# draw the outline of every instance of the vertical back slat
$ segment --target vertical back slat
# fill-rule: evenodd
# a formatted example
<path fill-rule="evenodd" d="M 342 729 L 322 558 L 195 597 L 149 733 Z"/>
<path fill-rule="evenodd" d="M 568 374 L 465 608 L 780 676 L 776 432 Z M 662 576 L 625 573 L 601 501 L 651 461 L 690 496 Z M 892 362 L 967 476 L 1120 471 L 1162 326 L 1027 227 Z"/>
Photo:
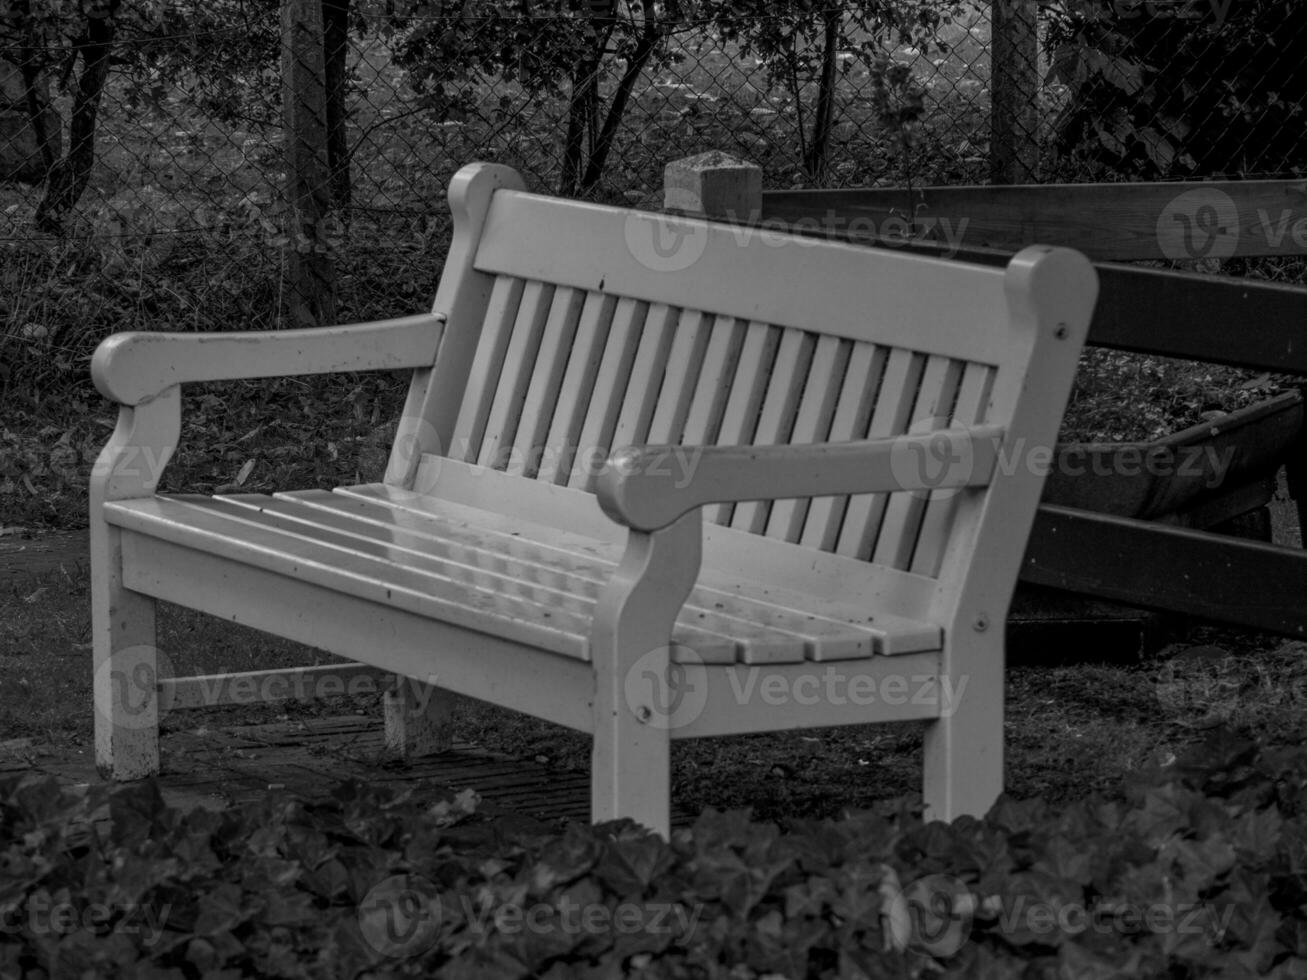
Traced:
<path fill-rule="evenodd" d="M 808 372 L 814 345 L 813 336 L 799 329 L 788 329 L 783 332 L 753 441 L 759 445 L 774 445 L 787 443 L 793 425 L 795 413 Z M 731 527 L 759 533 L 765 529 L 770 506 L 767 501 L 749 501 L 737 505 L 731 519 Z"/>
<path fill-rule="evenodd" d="M 605 423 L 605 438 L 586 443 L 587 449 L 602 448 L 605 457 L 615 448 L 646 443 L 661 378 L 666 366 L 679 311 L 664 304 L 656 304 L 649 307 L 641 328 L 637 327 L 633 341 L 637 344 L 615 397 L 601 409 L 609 417 Z M 582 484 L 592 491 L 598 474 L 593 468 Z M 591 408 L 592 416 L 599 406 Z"/>
<path fill-rule="evenodd" d="M 494 282 L 450 446 L 446 450 L 447 456 L 469 462 L 477 460 L 500 373 L 524 289 L 523 279 L 499 275 Z"/>
<path fill-rule="evenodd" d="M 504 452 L 511 446 L 521 414 L 546 319 L 551 309 L 555 286 L 537 281 L 528 281 L 524 289 L 494 394 L 477 460 L 480 465 L 493 467 L 498 465 Z"/>
<path fill-rule="evenodd" d="M 616 305 L 610 328 L 567 482 L 572 487 L 593 488 L 593 482 L 612 445 L 618 418 L 617 408 L 625 396 L 639 348 L 657 317 L 647 304 L 622 297 Z"/>
<path fill-rule="evenodd" d="M 896 568 L 906 568 L 909 564 L 929 495 L 929 490 L 909 490 L 890 494 L 882 521 L 883 531 L 877 534 L 873 548 L 868 540 L 861 549 L 870 553 L 873 561 Z M 927 359 L 908 431 L 930 431 L 946 427 L 957 392 L 958 382 L 962 373 L 963 362 L 940 356 L 933 356 Z"/>
<path fill-rule="evenodd" d="M 922 518 L 920 531 L 910 567 L 912 572 L 933 577 L 938 575 L 945 546 L 961 491 L 933 491 Z M 987 365 L 971 363 L 964 368 L 952 417 L 953 423 L 961 425 L 981 424 L 986 420 L 991 388 L 995 373 L 994 369 Z"/>
<path fill-rule="evenodd" d="M 578 321 L 586 295 L 582 290 L 564 287 L 556 290 L 541 338 L 506 468 L 508 472 L 529 477 L 535 476 L 546 448 L 545 443 L 558 397 L 560 384 L 569 359 Z"/>
<path fill-rule="evenodd" d="M 818 339 L 794 427 L 789 439 L 792 444 L 804 444 L 827 440 L 849 356 L 850 343 L 835 337 L 824 336 Z M 766 526 L 766 536 L 795 542 L 800 538 L 809 506 L 808 499 L 774 501 Z"/>
<path fill-rule="evenodd" d="M 686 446 L 701 446 L 715 444 L 734 377 L 744 335 L 744 323 L 732 317 L 717 317 L 714 322 L 686 419 L 681 441 Z"/>
<path fill-rule="evenodd" d="M 711 315 L 698 311 L 682 310 L 676 326 L 653 416 L 650 424 L 647 442 L 653 445 L 679 443 L 715 320 Z"/>
<path fill-rule="evenodd" d="M 893 348 L 890 353 L 871 417 L 869 430 L 857 437 L 880 438 L 904 433 L 909 422 L 925 360 L 923 356 L 902 348 Z M 886 501 L 887 494 L 862 494 L 849 498 L 835 550 L 839 555 L 868 558 L 870 543 L 879 529 Z"/>
<path fill-rule="evenodd" d="M 780 331 L 763 323 L 753 321 L 748 324 L 716 441 L 717 445 L 744 445 L 752 442 L 767 384 L 779 342 Z M 705 519 L 728 526 L 733 509 L 731 504 L 713 505 L 705 509 Z"/>
<path fill-rule="evenodd" d="M 886 348 L 864 342 L 854 343 L 850 354 L 834 415 L 827 438 L 831 441 L 848 441 L 864 437 L 889 356 Z M 848 504 L 849 497 L 821 497 L 810 500 L 800 544 L 828 551 L 835 548 Z"/>
<path fill-rule="evenodd" d="M 592 393 L 599 394 L 597 379 L 617 304 L 616 297 L 591 291 L 587 296 L 579 320 L 566 370 L 563 377 L 548 434 L 545 440 L 546 451 L 541 460 L 537 479 L 552 483 L 563 483 L 571 469 L 576 447 L 581 444 L 583 423 L 592 401 Z"/>

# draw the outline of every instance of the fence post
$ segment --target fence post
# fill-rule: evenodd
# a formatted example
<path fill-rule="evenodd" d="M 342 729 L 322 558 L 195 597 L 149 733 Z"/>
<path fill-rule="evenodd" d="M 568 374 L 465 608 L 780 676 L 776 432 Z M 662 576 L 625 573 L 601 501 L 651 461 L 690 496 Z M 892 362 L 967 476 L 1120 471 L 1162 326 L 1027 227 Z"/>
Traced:
<path fill-rule="evenodd" d="M 327 224 L 331 206 L 330 173 L 327 158 L 327 127 L 323 14 L 321 0 L 282 0 L 281 15 L 284 134 L 286 159 L 285 192 L 287 211 L 287 300 L 293 327 L 330 324 L 336 321 L 335 276 Z"/>
<path fill-rule="evenodd" d="M 1039 161 L 1038 131 L 1039 127 L 1038 99 L 1039 88 L 1037 0 L 991 0 L 991 182 L 995 184 L 1019 184 L 1035 182 Z"/>
<path fill-rule="evenodd" d="M 756 164 L 730 156 L 722 151 L 711 151 L 679 159 L 666 165 L 664 175 L 664 210 L 691 215 L 724 218 L 739 221 L 757 221 L 761 215 L 762 192 L 761 187 L 762 171 Z"/>

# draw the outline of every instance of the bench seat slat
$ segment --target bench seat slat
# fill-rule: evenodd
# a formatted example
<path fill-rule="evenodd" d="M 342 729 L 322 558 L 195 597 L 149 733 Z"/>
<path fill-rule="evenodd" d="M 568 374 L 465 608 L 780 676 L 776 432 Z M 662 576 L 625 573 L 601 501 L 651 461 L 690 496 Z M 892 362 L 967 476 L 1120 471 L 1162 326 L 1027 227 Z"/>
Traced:
<path fill-rule="evenodd" d="M 851 659 L 873 655 L 882 632 L 856 623 L 798 611 L 753 597 L 701 586 L 694 590 L 678 622 L 677 642 L 693 649 L 706 662 L 741 662 L 749 664 Z M 615 570 L 619 555 L 615 551 L 603 556 L 535 543 L 546 536 L 549 530 L 516 524 L 516 532 L 487 530 L 495 518 L 484 513 L 444 519 L 426 514 L 405 516 L 401 509 L 374 506 L 368 516 L 393 540 L 407 540 L 419 554 L 437 554 L 446 540 L 460 537 L 471 538 L 470 549 L 490 548 L 479 562 L 505 561 L 504 552 L 516 553 L 511 560 L 528 567 L 526 577 L 537 578 L 556 567 L 568 567 L 566 587 L 594 600 Z M 291 498 L 249 497 L 248 503 L 294 513 L 310 502 L 298 494 Z M 328 507 L 340 495 L 319 494 L 312 500 L 339 521 L 348 519 L 345 512 Z M 735 640 L 735 653 L 721 647 L 725 637 Z"/>
<path fill-rule="evenodd" d="M 611 577 L 617 563 L 556 550 L 539 549 L 530 557 L 510 553 L 526 542 L 507 534 L 487 534 L 464 523 L 427 521 L 426 530 L 359 520 L 351 515 L 310 507 L 294 496 L 240 495 L 212 498 L 217 506 L 237 507 L 242 521 L 278 529 L 347 550 L 358 550 L 385 560 L 431 570 L 457 580 L 464 576 L 476 587 L 504 591 L 547 605 L 556 602 L 590 621 L 603 584 Z M 675 642 L 698 653 L 705 662 L 782 662 L 814 659 L 822 653 L 857 652 L 864 656 L 871 654 L 870 638 L 845 624 L 823 621 L 804 623 L 778 609 L 755 618 L 722 604 L 720 609 L 708 605 L 686 610 L 676 628 Z"/>
<path fill-rule="evenodd" d="M 466 520 L 407 514 L 371 501 L 349 513 L 350 498 L 318 490 L 269 498 L 263 495 L 158 497 L 110 505 L 113 523 L 200 550 L 240 555 L 243 560 L 273 571 L 299 574 L 311 582 L 429 614 L 435 605 L 446 619 L 452 606 L 475 611 L 469 626 L 486 613 L 494 633 L 519 642 L 531 630 L 531 641 L 552 652 L 587 659 L 588 627 L 600 587 L 616 564 L 610 545 L 584 552 L 539 543 L 525 534 L 470 526 Z M 937 629 L 904 620 L 903 638 L 896 644 L 894 625 L 879 617 L 875 626 L 803 612 L 764 598 L 700 585 L 676 624 L 673 640 L 709 664 L 756 664 L 859 659 L 883 650 L 935 649 Z"/>
<path fill-rule="evenodd" d="M 588 659 L 587 624 L 572 613 L 535 604 L 519 598 L 476 589 L 468 585 L 360 555 L 346 560 L 339 550 L 272 530 L 244 525 L 234 517 L 217 511 L 187 506 L 179 498 L 153 497 L 106 503 L 105 515 L 110 524 L 198 550 L 209 552 L 336 591 L 344 592 L 468 629 L 495 633 L 503 638 L 578 659 Z"/>
<path fill-rule="evenodd" d="M 792 590 L 743 582 L 736 573 L 719 570 L 706 561 L 699 582 L 686 604 L 687 609 L 715 612 L 748 623 L 761 623 L 811 640 L 810 659 L 823 661 L 864 657 L 871 651 L 890 655 L 940 649 L 942 634 L 936 625 L 881 612 L 869 619 L 861 602 L 838 601 Z M 337 493 L 306 491 L 293 494 L 296 501 L 325 509 L 351 513 L 391 526 L 400 526 L 404 515 L 440 526 L 440 535 L 458 533 L 456 526 L 461 521 L 474 527 L 480 541 L 498 533 L 502 540 L 496 545 L 528 561 L 559 562 L 558 553 L 594 559 L 605 575 L 620 559 L 621 545 L 574 534 L 442 500 L 410 494 L 380 484 L 338 489 Z M 762 649 L 744 650 L 744 663 L 765 662 Z"/>

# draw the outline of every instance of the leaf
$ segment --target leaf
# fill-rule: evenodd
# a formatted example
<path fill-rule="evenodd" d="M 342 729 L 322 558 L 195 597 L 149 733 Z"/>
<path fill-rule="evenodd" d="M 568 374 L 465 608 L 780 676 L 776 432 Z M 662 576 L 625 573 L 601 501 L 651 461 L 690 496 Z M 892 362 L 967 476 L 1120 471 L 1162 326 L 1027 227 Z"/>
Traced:
<path fill-rule="evenodd" d="M 198 902 L 198 915 L 193 929 L 197 936 L 206 937 L 222 932 L 229 931 L 249 917 L 250 913 L 242 899 L 242 890 L 236 885 L 229 882 L 222 882 L 200 895 Z"/>

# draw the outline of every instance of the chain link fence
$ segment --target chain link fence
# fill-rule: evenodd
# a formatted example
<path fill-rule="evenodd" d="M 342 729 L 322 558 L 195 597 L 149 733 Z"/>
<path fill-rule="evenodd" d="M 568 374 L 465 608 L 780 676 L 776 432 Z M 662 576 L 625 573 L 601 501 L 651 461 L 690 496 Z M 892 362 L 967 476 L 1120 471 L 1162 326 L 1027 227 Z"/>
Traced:
<path fill-rule="evenodd" d="M 771 187 L 1297 176 L 1303 167 L 1307 7 L 1282 0 L 998 0 L 981 3 L 917 0 L 805 7 L 611 0 L 541 6 L 532 14 L 478 0 L 450 8 L 341 0 L 217 0 L 205 10 L 134 8 L 131 0 L 87 0 L 81 12 L 4 0 L 0 6 L 0 360 L 36 352 L 46 364 L 80 373 L 94 341 L 114 329 L 259 327 L 404 314 L 423 307 L 432 293 L 449 227 L 444 196 L 449 177 L 468 160 L 494 160 L 518 168 L 533 189 L 656 207 L 667 161 L 717 148 L 755 161 Z"/>

